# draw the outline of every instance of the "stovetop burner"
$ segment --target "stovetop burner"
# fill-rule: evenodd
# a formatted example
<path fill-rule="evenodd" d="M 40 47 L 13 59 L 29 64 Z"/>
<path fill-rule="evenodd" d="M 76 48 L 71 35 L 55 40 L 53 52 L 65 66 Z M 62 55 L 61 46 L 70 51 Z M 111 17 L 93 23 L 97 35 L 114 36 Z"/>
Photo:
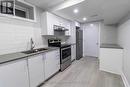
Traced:
<path fill-rule="evenodd" d="M 48 41 L 48 46 L 55 47 L 62 47 L 60 48 L 71 46 L 71 44 L 67 44 L 63 43 L 63 45 L 61 41 L 62 40 L 56 39 L 51 40 L 53 39 L 49 40 Z"/>

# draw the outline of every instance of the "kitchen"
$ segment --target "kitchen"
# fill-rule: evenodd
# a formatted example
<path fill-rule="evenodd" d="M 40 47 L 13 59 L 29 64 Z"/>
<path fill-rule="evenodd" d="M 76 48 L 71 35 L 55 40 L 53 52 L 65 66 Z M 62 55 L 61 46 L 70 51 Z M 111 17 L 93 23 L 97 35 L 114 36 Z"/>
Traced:
<path fill-rule="evenodd" d="M 35 87 L 39 86 L 44 87 L 82 87 L 86 86 L 91 87 L 130 87 L 129 82 L 130 84 L 129 53 L 129 39 L 128 39 L 130 31 L 129 30 L 129 10 L 130 4 L 129 0 L 120 0 L 120 2 L 111 0 L 108 2 L 104 2 L 103 0 L 99 0 L 99 3 L 94 0 L 56 0 L 53 2 L 50 0 L 8 0 L 0 0 L 0 27 L 1 25 L 0 38 L 1 42 L 0 43 L 0 87 Z M 113 8 L 113 11 L 110 10 Z M 116 9 L 120 9 L 119 11 Z M 111 13 L 108 12 L 111 11 Z"/>

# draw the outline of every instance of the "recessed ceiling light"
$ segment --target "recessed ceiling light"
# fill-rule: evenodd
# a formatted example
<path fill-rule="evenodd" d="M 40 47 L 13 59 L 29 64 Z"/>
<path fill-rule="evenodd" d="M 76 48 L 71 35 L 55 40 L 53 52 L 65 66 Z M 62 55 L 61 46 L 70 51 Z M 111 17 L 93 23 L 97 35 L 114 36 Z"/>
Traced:
<path fill-rule="evenodd" d="M 80 11 L 78 9 L 74 9 L 73 11 L 74 13 L 78 13 Z"/>
<path fill-rule="evenodd" d="M 85 17 L 84 16 L 83 21 L 86 21 L 88 19 Z"/>
<path fill-rule="evenodd" d="M 91 27 L 95 26 L 93 25 L 95 24 L 90 24 Z"/>

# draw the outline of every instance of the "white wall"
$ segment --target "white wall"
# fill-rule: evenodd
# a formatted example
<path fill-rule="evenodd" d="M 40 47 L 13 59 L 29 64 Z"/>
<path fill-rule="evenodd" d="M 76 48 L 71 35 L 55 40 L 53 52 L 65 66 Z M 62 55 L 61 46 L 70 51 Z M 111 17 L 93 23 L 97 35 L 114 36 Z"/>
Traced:
<path fill-rule="evenodd" d="M 101 23 L 100 32 L 100 43 L 103 44 L 101 43 L 113 44 L 117 44 L 117 27 L 113 25 L 104 25 L 104 23 Z"/>
<path fill-rule="evenodd" d="M 14 52 L 21 51 L 29 49 L 29 42 L 31 37 L 33 37 L 34 40 L 36 44 L 36 47 L 40 47 L 45 46 L 42 39 L 41 34 L 40 14 L 42 13 L 42 10 L 38 8 L 36 9 L 37 15 L 37 22 L 35 23 L 33 23 L 21 20 L 9 18 L 4 17 L 0 17 L 0 55 L 3 54 L 10 53 Z"/>
<path fill-rule="evenodd" d="M 119 45 L 122 45 L 120 46 L 124 48 L 123 66 L 123 72 L 125 75 L 130 85 L 130 19 L 126 21 L 124 19 L 123 22 L 122 21 L 118 28 L 118 41 Z M 129 18 L 130 16 L 128 17 L 126 18 Z"/>
<path fill-rule="evenodd" d="M 117 32 L 118 31 L 117 26 L 113 25 L 106 25 L 102 22 L 98 22 L 100 23 L 100 44 L 117 44 L 118 43 L 117 38 L 118 35 Z M 88 23 L 88 25 L 91 24 L 95 24 L 95 22 L 91 22 L 93 23 Z M 86 45 L 87 44 L 84 44 L 84 48 Z M 83 28 L 83 24 L 81 27 Z M 85 39 L 85 36 L 84 37 Z M 83 50 L 83 52 L 84 52 L 84 51 Z M 85 54 L 84 53 L 84 55 L 85 55 Z"/>

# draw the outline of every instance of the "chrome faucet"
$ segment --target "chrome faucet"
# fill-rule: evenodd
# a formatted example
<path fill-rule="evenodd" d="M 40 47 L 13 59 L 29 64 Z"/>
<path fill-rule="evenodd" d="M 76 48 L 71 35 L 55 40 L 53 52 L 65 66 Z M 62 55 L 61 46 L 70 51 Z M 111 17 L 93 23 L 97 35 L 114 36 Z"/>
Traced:
<path fill-rule="evenodd" d="M 32 51 L 35 47 L 35 45 L 33 39 L 31 37 L 30 42 L 30 47 Z"/>

